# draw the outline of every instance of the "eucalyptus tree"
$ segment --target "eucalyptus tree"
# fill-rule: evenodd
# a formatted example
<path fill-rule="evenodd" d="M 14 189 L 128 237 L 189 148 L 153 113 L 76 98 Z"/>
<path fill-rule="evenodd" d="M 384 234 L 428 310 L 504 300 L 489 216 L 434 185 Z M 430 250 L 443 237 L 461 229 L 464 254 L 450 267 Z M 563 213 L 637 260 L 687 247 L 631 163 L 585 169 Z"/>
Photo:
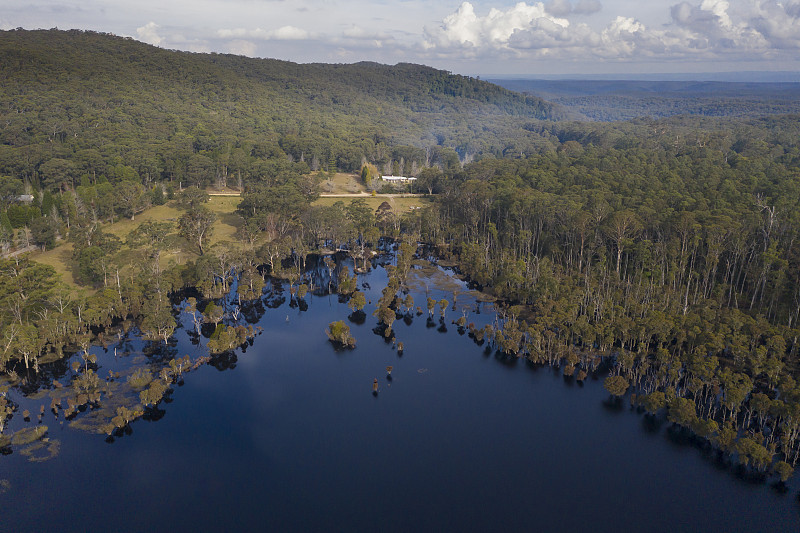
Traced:
<path fill-rule="evenodd" d="M 348 302 L 348 307 L 354 312 L 362 311 L 366 304 L 366 298 L 363 293 L 359 291 L 355 291 L 351 296 Z"/>
<path fill-rule="evenodd" d="M 217 219 L 217 215 L 207 207 L 203 205 L 196 206 L 198 207 L 191 208 L 179 218 L 178 224 L 180 235 L 187 239 L 191 243 L 197 246 L 200 255 L 204 255 L 204 243 L 207 243 L 214 231 L 214 224 Z"/>
<path fill-rule="evenodd" d="M 355 338 L 351 335 L 349 326 L 348 326 L 342 321 L 331 322 L 326 330 L 326 334 L 332 343 L 343 347 L 354 348 L 356 343 Z"/>
<path fill-rule="evenodd" d="M 160 222 L 152 220 L 147 220 L 141 224 L 129 234 L 127 241 L 128 246 L 135 249 L 142 249 L 149 266 L 149 274 L 156 291 L 161 292 L 162 266 L 162 253 L 169 250 L 170 244 L 170 236 L 175 226 L 170 222 Z"/>
<path fill-rule="evenodd" d="M 147 299 L 143 311 L 143 315 L 141 323 L 141 328 L 146 337 L 153 339 L 158 339 L 163 340 L 164 344 L 167 344 L 169 337 L 173 334 L 176 324 L 172 308 L 167 298 L 158 295 Z"/>
<path fill-rule="evenodd" d="M 149 199 L 145 193 L 145 191 L 141 184 L 137 182 L 125 180 L 121 182 L 114 187 L 114 195 L 116 199 L 115 206 L 117 212 L 134 220 L 136 214 L 148 207 L 149 203 Z"/>

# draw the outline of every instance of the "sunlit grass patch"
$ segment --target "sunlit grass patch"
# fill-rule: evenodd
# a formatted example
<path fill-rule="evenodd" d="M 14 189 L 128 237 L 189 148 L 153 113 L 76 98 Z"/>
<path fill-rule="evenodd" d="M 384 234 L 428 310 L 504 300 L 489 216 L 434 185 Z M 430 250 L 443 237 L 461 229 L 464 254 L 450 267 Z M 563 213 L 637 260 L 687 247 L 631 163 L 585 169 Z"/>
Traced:
<path fill-rule="evenodd" d="M 320 192 L 324 193 L 341 194 L 349 194 L 361 192 L 365 190 L 359 178 L 355 174 L 343 173 L 336 173 L 334 176 L 321 182 L 320 187 Z"/>

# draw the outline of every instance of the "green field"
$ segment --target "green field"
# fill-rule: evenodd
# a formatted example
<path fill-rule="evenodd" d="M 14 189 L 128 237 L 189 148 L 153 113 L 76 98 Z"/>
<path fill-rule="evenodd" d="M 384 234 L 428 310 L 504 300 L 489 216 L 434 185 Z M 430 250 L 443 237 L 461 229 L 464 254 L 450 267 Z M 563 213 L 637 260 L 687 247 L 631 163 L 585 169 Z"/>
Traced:
<path fill-rule="evenodd" d="M 350 194 L 364 192 L 365 189 L 359 177 L 355 174 L 343 173 L 336 173 L 332 178 L 321 182 L 320 187 L 320 192 L 324 193 L 341 194 Z"/>

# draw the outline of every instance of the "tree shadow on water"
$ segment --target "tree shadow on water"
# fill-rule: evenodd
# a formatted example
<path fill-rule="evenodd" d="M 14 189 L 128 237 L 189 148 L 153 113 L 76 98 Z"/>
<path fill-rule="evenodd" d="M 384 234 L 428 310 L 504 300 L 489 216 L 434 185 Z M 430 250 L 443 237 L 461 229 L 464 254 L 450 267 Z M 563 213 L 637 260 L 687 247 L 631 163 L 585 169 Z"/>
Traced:
<path fill-rule="evenodd" d="M 212 356 L 208 363 L 210 365 L 220 371 L 230 370 L 235 369 L 238 361 L 238 358 L 235 352 L 231 351 L 227 351 Z"/>
<path fill-rule="evenodd" d="M 388 328 L 385 324 L 381 323 L 372 329 L 374 334 L 383 338 L 385 343 L 391 343 L 395 341 L 395 334 L 392 329 L 387 337 L 386 334 Z"/>
<path fill-rule="evenodd" d="M 508 354 L 503 352 L 499 350 L 494 350 L 494 359 L 500 363 L 507 367 L 515 367 L 520 359 L 512 354 Z"/>
<path fill-rule="evenodd" d="M 641 424 L 644 431 L 648 434 L 656 434 L 660 432 L 663 425 L 665 421 L 663 418 L 649 414 L 645 414 L 642 418 Z"/>
<path fill-rule="evenodd" d="M 145 413 L 142 417 L 143 420 L 154 422 L 160 420 L 165 416 L 166 412 L 165 410 L 161 409 L 157 406 L 150 406 L 145 409 Z"/>
<path fill-rule="evenodd" d="M 361 325 L 365 323 L 366 319 L 366 313 L 362 310 L 352 312 L 348 317 L 348 320 L 353 323 L 357 325 Z"/>
<path fill-rule="evenodd" d="M 613 413 L 621 413 L 624 407 L 622 399 L 618 397 L 610 396 L 601 402 L 606 411 Z"/>
<path fill-rule="evenodd" d="M 789 489 L 788 485 L 784 482 L 780 480 L 770 484 L 771 489 L 778 495 L 784 495 L 789 493 Z M 800 493 L 798 493 L 798 506 L 800 511 Z"/>

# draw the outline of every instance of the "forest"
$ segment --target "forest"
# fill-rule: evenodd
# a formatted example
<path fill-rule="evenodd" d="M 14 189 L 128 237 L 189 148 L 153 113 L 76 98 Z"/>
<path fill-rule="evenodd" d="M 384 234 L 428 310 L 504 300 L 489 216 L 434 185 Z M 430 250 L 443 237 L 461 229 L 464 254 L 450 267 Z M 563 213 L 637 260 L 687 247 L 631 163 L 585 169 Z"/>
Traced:
<path fill-rule="evenodd" d="M 456 267 L 471 283 L 501 300 L 499 323 L 482 329 L 462 323 L 474 338 L 507 355 L 557 367 L 580 381 L 606 360 L 612 369 L 604 384 L 613 397 L 625 397 L 649 416 L 662 416 L 754 472 L 789 479 L 800 454 L 800 325 L 800 116 L 794 114 L 646 117 L 624 122 L 577 122 L 565 108 L 484 82 L 413 65 L 300 65 L 270 60 L 165 51 L 129 40 L 93 32 L 1 31 L 0 170 L 2 245 L 7 256 L 0 263 L 0 366 L 11 384 L 68 353 L 84 350 L 114 326 L 137 327 L 145 338 L 166 343 L 176 326 L 172 297 L 183 288 L 198 292 L 191 316 L 222 327 L 215 339 L 223 350 L 242 344 L 250 333 L 226 328 L 213 301 L 235 287 L 243 301 L 259 298 L 266 274 L 278 275 L 299 291 L 307 258 L 326 249 L 343 249 L 364 268 L 382 236 L 398 243 L 397 265 L 376 316 L 390 334 L 392 322 L 407 311 L 402 287 L 413 257 L 423 248 Z M 324 206 L 315 204 L 324 174 L 360 171 L 371 166 L 414 176 L 433 201 L 431 207 L 405 212 L 369 208 L 363 199 Z M 213 187 L 241 190 L 235 244 L 208 246 L 217 218 L 205 189 Z M 72 245 L 69 268 L 82 291 L 64 283 L 53 267 L 10 252 L 32 245 L 45 248 Z M 144 223 L 123 239 L 104 230 L 106 224 L 167 203 L 180 213 L 174 220 Z M 191 251 L 191 260 L 178 265 L 165 259 L 177 248 Z M 357 293 L 347 273 L 338 282 L 343 298 Z M 349 341 L 338 326 L 328 334 Z M 3 404 L 0 419 L 12 414 Z"/>
<path fill-rule="evenodd" d="M 602 121 L 614 121 L 629 120 L 640 117 L 663 118 L 678 115 L 693 115 L 717 117 L 753 117 L 800 112 L 800 88 L 796 82 L 742 82 L 704 81 L 564 80 L 548 80 L 488 79 L 493 83 L 514 91 L 537 96 L 562 106 L 568 115 L 579 120 Z"/>

